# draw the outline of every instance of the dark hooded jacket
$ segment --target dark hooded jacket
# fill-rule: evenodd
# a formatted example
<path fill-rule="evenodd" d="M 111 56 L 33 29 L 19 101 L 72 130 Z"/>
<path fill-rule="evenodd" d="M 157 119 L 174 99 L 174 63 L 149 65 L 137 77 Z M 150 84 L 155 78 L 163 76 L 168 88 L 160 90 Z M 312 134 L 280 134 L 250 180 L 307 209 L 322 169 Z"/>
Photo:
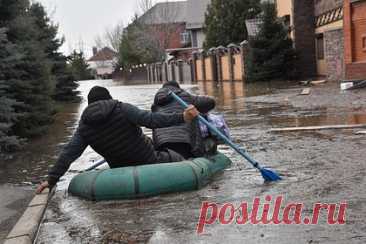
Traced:
<path fill-rule="evenodd" d="M 213 98 L 206 96 L 198 96 L 192 95 L 184 90 L 180 88 L 173 85 L 169 86 L 169 85 L 160 89 L 155 96 L 154 103 L 152 106 L 152 112 L 173 113 L 181 113 L 185 110 L 179 103 L 175 101 L 173 97 L 169 95 L 169 92 L 172 91 L 189 104 L 193 104 L 201 113 L 207 113 L 215 107 L 215 101 Z M 154 143 L 156 148 L 160 148 L 165 143 L 185 143 L 191 145 L 192 153 L 196 156 L 200 156 L 202 155 L 197 155 L 195 147 L 198 146 L 199 134 L 198 129 L 198 125 L 197 120 L 189 124 L 183 124 L 169 127 L 165 128 L 153 129 L 153 137 Z"/>
<path fill-rule="evenodd" d="M 133 105 L 109 99 L 91 103 L 85 110 L 82 115 L 78 128 L 70 142 L 66 145 L 54 167 L 49 171 L 49 181 L 50 185 L 54 185 L 58 180 L 68 169 L 71 163 L 79 157 L 88 145 L 89 145 L 98 153 L 105 158 L 111 168 L 152 163 L 158 163 L 157 153 L 152 143 L 151 139 L 144 135 L 140 126 L 143 126 L 152 129 L 176 125 L 184 123 L 183 113 L 166 114 L 160 113 L 153 113 L 139 109 Z"/>

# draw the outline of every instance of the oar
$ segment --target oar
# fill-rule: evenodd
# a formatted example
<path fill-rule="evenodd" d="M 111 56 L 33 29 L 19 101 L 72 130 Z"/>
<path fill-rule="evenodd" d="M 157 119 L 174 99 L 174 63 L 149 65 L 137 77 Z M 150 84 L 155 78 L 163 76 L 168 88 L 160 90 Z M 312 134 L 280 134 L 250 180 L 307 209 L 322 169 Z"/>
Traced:
<path fill-rule="evenodd" d="M 104 159 L 101 160 L 92 166 L 86 169 L 85 171 L 89 171 L 93 170 L 98 167 L 104 164 L 105 162 L 106 164 L 106 160 Z"/>
<path fill-rule="evenodd" d="M 209 123 L 205 118 L 200 115 L 199 114 L 198 118 L 201 122 L 205 124 L 209 129 L 223 140 L 227 144 L 231 147 L 238 153 L 242 156 L 256 168 L 260 171 L 265 181 L 277 181 L 283 179 L 276 173 L 268 169 L 261 167 L 258 162 L 251 158 L 247 152 L 246 151 L 246 150 L 235 144 L 220 131 L 214 126 Z M 174 99 L 184 107 L 187 108 L 189 105 L 183 100 L 173 92 L 171 90 L 170 94 Z"/>

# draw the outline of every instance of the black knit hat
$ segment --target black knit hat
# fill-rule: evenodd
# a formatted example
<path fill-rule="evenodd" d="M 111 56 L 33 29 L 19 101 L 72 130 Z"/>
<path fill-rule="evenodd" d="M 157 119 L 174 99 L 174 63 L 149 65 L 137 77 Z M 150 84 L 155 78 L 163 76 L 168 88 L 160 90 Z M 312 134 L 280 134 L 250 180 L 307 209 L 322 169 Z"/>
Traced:
<path fill-rule="evenodd" d="M 103 87 L 98 86 L 94 86 L 90 91 L 88 95 L 88 104 L 89 104 L 102 100 L 107 100 L 112 99 L 112 97 L 107 89 Z"/>
<path fill-rule="evenodd" d="M 164 82 L 163 88 L 169 87 L 173 87 L 180 88 L 179 83 L 177 81 L 173 80 L 169 81 L 168 80 L 165 84 Z"/>

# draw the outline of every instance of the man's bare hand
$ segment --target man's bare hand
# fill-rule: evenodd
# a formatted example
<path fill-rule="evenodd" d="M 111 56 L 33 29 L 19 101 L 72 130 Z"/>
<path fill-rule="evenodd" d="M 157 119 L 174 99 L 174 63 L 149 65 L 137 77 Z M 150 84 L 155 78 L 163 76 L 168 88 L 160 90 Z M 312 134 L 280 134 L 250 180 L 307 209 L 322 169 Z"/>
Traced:
<path fill-rule="evenodd" d="M 47 188 L 49 188 L 49 184 L 48 181 L 44 181 L 46 182 L 43 182 L 37 187 L 36 194 L 40 194 Z"/>
<path fill-rule="evenodd" d="M 199 115 L 199 111 L 192 105 L 190 105 L 186 110 L 185 108 L 184 115 L 183 113 L 185 122 L 190 122 Z"/>

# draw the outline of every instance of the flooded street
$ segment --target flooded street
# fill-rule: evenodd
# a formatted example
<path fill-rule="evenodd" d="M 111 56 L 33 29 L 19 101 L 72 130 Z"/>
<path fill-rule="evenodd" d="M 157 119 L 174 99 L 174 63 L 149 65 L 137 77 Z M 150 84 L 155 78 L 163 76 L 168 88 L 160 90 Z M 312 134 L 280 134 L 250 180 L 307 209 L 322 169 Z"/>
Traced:
<path fill-rule="evenodd" d="M 222 174 L 217 176 L 211 184 L 199 191 L 165 195 L 142 200 L 103 202 L 87 202 L 67 194 L 68 183 L 77 172 L 88 167 L 101 158 L 89 148 L 85 152 L 73 165 L 69 173 L 63 177 L 49 206 L 36 243 L 40 243 L 225 243 L 366 243 L 366 164 L 365 135 L 354 135 L 361 129 L 329 130 L 308 132 L 270 133 L 268 129 L 282 127 L 366 123 L 366 91 L 340 92 L 338 83 L 331 83 L 313 88 L 310 96 L 297 96 L 302 88 L 285 82 L 251 84 L 235 83 L 200 83 L 196 85 L 183 85 L 184 88 L 195 94 L 207 94 L 216 98 L 217 102 L 216 110 L 224 114 L 229 125 L 234 142 L 242 144 L 257 161 L 279 172 L 284 179 L 278 183 L 264 184 L 261 176 L 247 162 L 226 146 L 220 146 L 220 150 L 232 159 L 234 165 Z M 326 225 L 326 214 L 320 216 L 319 225 L 221 225 L 217 223 L 206 227 L 204 234 L 196 235 L 196 227 L 202 202 L 207 201 L 223 204 L 229 202 L 238 207 L 242 201 L 251 203 L 256 196 L 263 199 L 268 195 L 275 196 L 283 196 L 287 203 L 294 202 L 304 203 L 305 209 L 304 213 L 311 214 L 313 203 L 348 203 L 345 225 Z M 85 98 L 81 105 L 72 105 L 63 108 L 49 136 L 32 143 L 29 153 L 7 169 L 2 169 L 1 174 L 8 179 L 5 183 L 22 187 L 36 183 L 40 176 L 46 175 L 50 162 L 54 162 L 61 145 L 68 140 L 86 103 Z M 161 85 L 126 85 L 110 81 L 86 81 L 79 84 L 84 97 L 93 85 L 101 85 L 107 87 L 115 99 L 134 104 L 143 109 L 150 109 L 155 93 Z M 150 135 L 152 131 L 145 130 Z"/>

